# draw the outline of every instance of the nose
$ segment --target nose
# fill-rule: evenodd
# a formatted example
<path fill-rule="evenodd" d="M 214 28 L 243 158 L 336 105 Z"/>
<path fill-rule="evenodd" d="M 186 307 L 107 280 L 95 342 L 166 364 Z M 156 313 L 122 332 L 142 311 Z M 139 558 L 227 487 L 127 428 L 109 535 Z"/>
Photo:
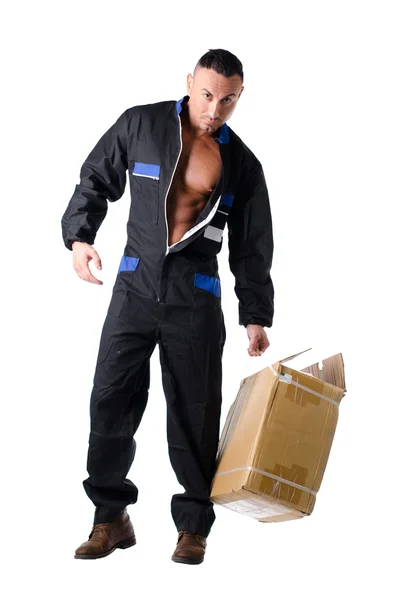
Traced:
<path fill-rule="evenodd" d="M 212 119 L 215 119 L 217 116 L 218 118 L 218 111 L 219 103 L 214 98 L 210 103 L 208 107 L 208 113 Z"/>

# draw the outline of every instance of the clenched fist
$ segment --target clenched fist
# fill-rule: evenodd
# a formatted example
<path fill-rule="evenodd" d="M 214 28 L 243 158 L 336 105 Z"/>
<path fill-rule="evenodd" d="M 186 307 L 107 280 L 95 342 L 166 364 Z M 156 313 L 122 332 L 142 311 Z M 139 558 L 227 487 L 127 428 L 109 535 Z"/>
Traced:
<path fill-rule="evenodd" d="M 246 328 L 249 341 L 248 355 L 253 356 L 261 356 L 270 345 L 268 338 L 266 333 L 261 325 L 253 324 L 248 324 Z"/>

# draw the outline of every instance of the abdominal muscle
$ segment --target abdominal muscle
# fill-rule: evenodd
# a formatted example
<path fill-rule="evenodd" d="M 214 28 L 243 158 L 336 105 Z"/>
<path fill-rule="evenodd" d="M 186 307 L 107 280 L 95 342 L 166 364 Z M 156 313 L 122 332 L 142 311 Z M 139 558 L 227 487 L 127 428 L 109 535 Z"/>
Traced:
<path fill-rule="evenodd" d="M 204 208 L 212 192 L 211 190 L 204 194 L 187 189 L 180 185 L 176 185 L 175 194 L 170 193 L 167 199 L 167 218 L 169 233 L 168 245 L 171 245 L 179 241 L 183 236 L 194 224 L 198 216 Z"/>
<path fill-rule="evenodd" d="M 221 161 L 218 148 L 215 142 L 195 142 L 185 145 L 185 151 L 182 152 L 166 202 L 166 210 L 169 235 L 168 246 L 178 242 L 183 236 L 194 224 L 197 218 L 206 205 L 219 179 Z"/>

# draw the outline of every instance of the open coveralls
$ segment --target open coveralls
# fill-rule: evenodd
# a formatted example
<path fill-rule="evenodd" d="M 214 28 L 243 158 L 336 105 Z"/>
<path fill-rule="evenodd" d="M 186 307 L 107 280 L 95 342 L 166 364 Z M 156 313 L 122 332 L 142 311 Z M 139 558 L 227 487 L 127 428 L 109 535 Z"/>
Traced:
<path fill-rule="evenodd" d="M 138 488 L 127 476 L 134 458 L 136 447 L 134 437 L 147 403 L 150 377 L 149 360 L 157 342 L 159 346 L 163 387 L 167 404 L 167 437 L 171 464 L 185 492 L 171 497 L 171 514 L 177 528 L 207 536 L 215 519 L 213 503 L 209 500 L 212 480 L 215 473 L 221 409 L 222 355 L 226 334 L 221 303 L 221 288 L 216 254 L 221 250 L 224 226 L 228 222 L 229 264 L 235 279 L 235 291 L 239 301 L 239 325 L 253 323 L 268 327 L 272 325 L 274 292 L 270 273 L 273 249 L 271 214 L 266 184 L 261 164 L 235 133 L 225 123 L 217 132 L 222 165 L 220 178 L 214 191 L 191 229 L 176 243 L 168 247 L 168 228 L 166 216 L 166 201 L 182 148 L 180 112 L 189 95 L 178 101 L 168 101 L 128 108 L 102 137 L 83 163 L 78 184 L 62 218 L 62 232 L 65 245 L 70 251 L 74 240 L 92 243 L 107 212 L 109 202 L 117 201 L 125 191 L 127 170 L 130 184 L 131 205 L 127 229 L 127 242 L 116 278 L 101 337 L 90 403 L 91 426 L 87 462 L 88 478 L 83 481 L 85 491 L 96 507 L 94 523 L 111 521 L 126 505 L 137 502 Z"/>

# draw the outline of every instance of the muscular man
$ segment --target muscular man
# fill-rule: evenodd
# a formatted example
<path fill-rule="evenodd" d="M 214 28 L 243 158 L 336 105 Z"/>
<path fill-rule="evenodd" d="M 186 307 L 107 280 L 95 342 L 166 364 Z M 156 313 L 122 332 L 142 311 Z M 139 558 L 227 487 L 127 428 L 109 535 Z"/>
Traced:
<path fill-rule="evenodd" d="M 264 327 L 272 327 L 274 292 L 270 274 L 273 250 L 271 211 L 261 163 L 227 124 L 243 91 L 243 69 L 237 57 L 225 50 L 210 50 L 198 61 L 193 75 L 187 75 L 187 95 L 179 101 L 167 101 L 128 108 L 102 137 L 83 163 L 78 183 L 61 221 L 65 246 L 73 252 L 73 264 L 78 276 L 89 282 L 103 284 L 91 272 L 88 265 L 91 259 L 100 270 L 102 261 L 92 245 L 110 203 L 123 196 L 128 171 L 132 204 L 127 225 L 127 240 L 102 331 L 90 403 L 91 426 L 87 462 L 88 477 L 82 485 L 96 508 L 90 537 L 76 550 L 75 558 L 102 558 L 117 548 L 126 548 L 135 544 L 135 534 L 126 506 L 137 502 L 138 488 L 127 476 L 134 458 L 136 446 L 134 437 L 147 404 L 150 376 L 150 356 L 158 343 L 163 386 L 167 404 L 167 438 L 171 464 L 185 492 L 171 497 L 171 512 L 179 535 L 172 560 L 192 564 L 201 563 L 215 515 L 210 496 L 212 479 L 215 473 L 221 408 L 222 355 L 226 334 L 221 303 L 221 285 L 216 254 L 221 250 L 224 227 L 228 224 L 229 265 L 235 277 L 235 290 L 239 303 L 239 323 L 247 328 L 250 356 L 260 355 L 270 345 Z"/>

